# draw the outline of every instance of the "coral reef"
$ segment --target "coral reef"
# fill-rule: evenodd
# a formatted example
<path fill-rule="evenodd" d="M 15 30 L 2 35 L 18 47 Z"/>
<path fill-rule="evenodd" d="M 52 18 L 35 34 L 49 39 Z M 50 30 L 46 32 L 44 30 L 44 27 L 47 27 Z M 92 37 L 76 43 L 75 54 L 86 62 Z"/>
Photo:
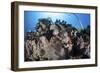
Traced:
<path fill-rule="evenodd" d="M 87 28 L 82 29 L 78 29 L 73 26 L 72 25 L 67 23 L 66 21 L 62 20 L 62 21 L 58 19 L 54 22 L 53 22 L 51 18 L 43 18 L 39 19 L 37 24 L 35 28 L 35 31 L 28 32 L 25 34 L 24 43 L 25 61 L 36 61 L 53 60 L 62 60 L 66 59 L 64 60 L 71 59 L 85 59 L 90 58 L 90 27 L 88 24 Z"/>

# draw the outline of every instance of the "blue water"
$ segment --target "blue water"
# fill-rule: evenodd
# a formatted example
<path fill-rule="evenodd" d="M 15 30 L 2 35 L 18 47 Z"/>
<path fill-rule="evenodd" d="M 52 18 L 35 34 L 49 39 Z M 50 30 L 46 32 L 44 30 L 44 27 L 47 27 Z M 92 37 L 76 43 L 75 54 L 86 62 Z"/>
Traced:
<path fill-rule="evenodd" d="M 50 17 L 54 23 L 56 20 L 57 19 L 63 20 L 70 24 L 73 24 L 71 25 L 75 27 L 78 28 L 76 29 L 81 28 L 80 21 L 85 29 L 89 24 L 90 26 L 90 14 L 78 13 L 64 13 L 50 12 L 46 12 L 32 11 L 24 11 L 24 33 L 31 31 L 35 31 L 34 27 L 35 27 L 38 21 L 38 19 L 42 18 L 46 18 Z"/>

